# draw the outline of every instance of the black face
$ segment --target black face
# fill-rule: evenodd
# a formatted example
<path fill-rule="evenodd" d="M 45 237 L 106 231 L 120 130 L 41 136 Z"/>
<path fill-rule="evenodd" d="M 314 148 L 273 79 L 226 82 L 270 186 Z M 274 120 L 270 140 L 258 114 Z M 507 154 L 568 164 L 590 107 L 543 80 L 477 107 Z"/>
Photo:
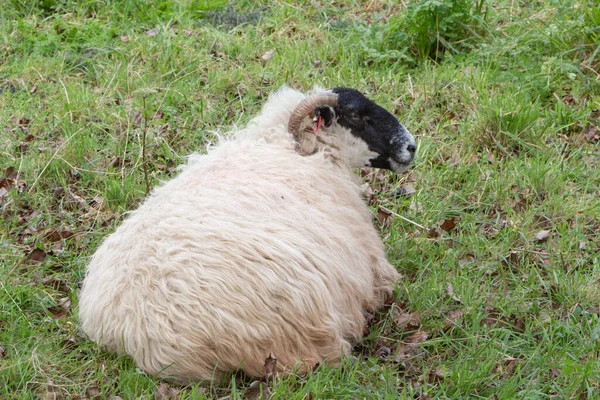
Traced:
<path fill-rule="evenodd" d="M 375 157 L 369 159 L 368 163 L 373 167 L 388 169 L 398 172 L 407 169 L 413 159 L 416 148 L 414 140 L 412 136 L 393 115 L 367 98 L 357 90 L 348 88 L 335 88 L 332 92 L 338 95 L 338 104 L 334 109 L 336 122 L 341 126 L 350 130 L 353 135 L 361 139 L 367 144 L 370 151 L 377 153 Z M 327 124 L 327 116 L 323 115 L 325 121 Z"/>

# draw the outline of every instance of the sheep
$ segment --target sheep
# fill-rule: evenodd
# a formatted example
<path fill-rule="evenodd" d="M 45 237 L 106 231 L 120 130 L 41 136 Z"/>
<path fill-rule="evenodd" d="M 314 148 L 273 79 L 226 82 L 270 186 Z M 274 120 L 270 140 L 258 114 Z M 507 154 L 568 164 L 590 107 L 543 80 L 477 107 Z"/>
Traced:
<path fill-rule="evenodd" d="M 231 132 L 205 155 L 192 154 L 178 176 L 156 188 L 99 247 L 88 264 L 79 297 L 79 318 L 82 329 L 89 338 L 112 352 L 127 353 L 145 373 L 185 383 L 200 381 L 211 382 L 240 369 L 251 378 L 264 375 L 264 360 L 272 353 L 277 359 L 277 372 L 304 373 L 318 363 L 336 364 L 363 336 L 366 314 L 382 306 L 399 280 L 399 273 L 389 262 L 352 168 L 370 166 L 400 172 L 409 168 L 415 153 L 415 139 L 394 116 L 352 88 L 316 89 L 310 96 L 285 86 L 271 94 L 261 112 L 244 129 Z"/>

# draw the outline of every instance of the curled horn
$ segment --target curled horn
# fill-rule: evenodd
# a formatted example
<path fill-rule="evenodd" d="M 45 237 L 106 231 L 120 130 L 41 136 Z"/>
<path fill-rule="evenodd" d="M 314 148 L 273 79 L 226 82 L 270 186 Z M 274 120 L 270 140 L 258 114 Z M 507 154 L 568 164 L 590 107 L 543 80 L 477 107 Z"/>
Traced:
<path fill-rule="evenodd" d="M 318 93 L 310 96 L 301 101 L 295 109 L 290 117 L 288 124 L 288 132 L 296 136 L 298 136 L 302 120 L 307 116 L 313 113 L 315 108 L 321 105 L 328 105 L 334 108 L 337 104 L 338 98 L 337 94 L 329 93 Z"/>

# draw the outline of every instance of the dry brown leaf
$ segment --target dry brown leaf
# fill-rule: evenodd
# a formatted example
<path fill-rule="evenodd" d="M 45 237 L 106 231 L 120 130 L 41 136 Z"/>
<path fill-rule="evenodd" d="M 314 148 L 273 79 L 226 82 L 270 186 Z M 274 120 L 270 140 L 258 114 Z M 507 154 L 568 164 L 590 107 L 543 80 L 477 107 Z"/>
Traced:
<path fill-rule="evenodd" d="M 45 400 L 60 400 L 64 398 L 59 388 L 55 385 L 53 381 L 49 380 L 45 388 L 41 388 L 37 393 L 37 398 Z"/>
<path fill-rule="evenodd" d="M 600 134 L 597 127 L 592 125 L 586 125 L 583 130 L 583 132 L 582 132 L 584 136 L 586 141 L 595 142 L 599 141 L 600 139 Z"/>
<path fill-rule="evenodd" d="M 154 37 L 155 36 L 160 32 L 160 28 L 157 27 L 146 31 L 145 30 L 145 35 L 150 37 Z"/>
<path fill-rule="evenodd" d="M 86 209 L 87 207 L 87 202 L 80 196 L 75 193 L 69 189 L 68 191 L 69 195 L 76 203 L 79 207 Z"/>
<path fill-rule="evenodd" d="M 70 310 L 71 302 L 69 298 L 68 297 L 64 297 L 59 299 L 56 306 L 50 307 L 49 306 L 48 310 L 52 315 L 54 319 L 58 319 L 62 318 L 68 314 L 69 314 Z"/>
<path fill-rule="evenodd" d="M 155 400 L 175 400 L 178 393 L 175 389 L 170 387 L 168 383 L 167 383 L 162 382 L 159 386 L 153 395 Z"/>
<path fill-rule="evenodd" d="M 70 289 L 68 282 L 66 280 L 58 278 L 58 277 L 54 275 L 49 277 L 45 278 L 41 281 L 42 285 L 50 287 L 58 291 L 62 292 L 66 294 L 69 293 L 69 289 Z"/>
<path fill-rule="evenodd" d="M 271 49 L 267 51 L 262 55 L 261 59 L 265 62 L 272 58 L 273 54 L 274 56 L 275 49 Z"/>
<path fill-rule="evenodd" d="M 396 362 L 401 362 L 409 358 L 414 353 L 417 348 L 418 344 L 422 342 L 428 338 L 428 332 L 424 331 L 417 331 L 412 334 L 400 343 L 396 350 Z"/>
<path fill-rule="evenodd" d="M 446 294 L 454 301 L 459 304 L 461 303 L 461 301 L 454 293 L 454 289 L 452 284 L 450 282 L 446 290 Z"/>
<path fill-rule="evenodd" d="M 407 313 L 400 313 L 396 316 L 394 316 L 394 320 L 398 329 L 404 330 L 412 320 L 412 315 Z"/>
<path fill-rule="evenodd" d="M 559 377 L 561 373 L 561 369 L 557 368 L 551 368 L 550 371 L 550 377 L 551 379 L 555 379 Z"/>
<path fill-rule="evenodd" d="M 550 230 L 542 230 L 538 232 L 534 239 L 537 242 L 543 242 L 547 241 L 550 236 L 551 232 Z"/>
<path fill-rule="evenodd" d="M 103 398 L 101 390 L 98 386 L 94 385 L 88 387 L 85 392 L 87 398 L 94 400 L 98 400 L 102 398 Z"/>
<path fill-rule="evenodd" d="M 27 255 L 28 259 L 34 262 L 42 262 L 46 257 L 46 253 L 43 249 L 36 248 Z"/>
<path fill-rule="evenodd" d="M 507 359 L 501 360 L 496 363 L 498 365 L 496 369 L 496 372 L 500 374 L 508 376 L 509 375 L 511 375 L 516 365 L 518 360 L 513 358 L 511 358 Z"/>
<path fill-rule="evenodd" d="M 36 93 L 38 89 L 38 85 L 36 85 L 38 84 L 34 85 L 30 91 L 29 90 L 30 94 L 34 94 Z"/>
<path fill-rule="evenodd" d="M 139 125 L 142 123 L 143 119 L 143 115 L 141 112 L 137 111 L 133 111 L 132 113 L 131 111 L 130 117 L 133 122 L 134 125 Z"/>
<path fill-rule="evenodd" d="M 454 309 L 456 310 L 450 310 L 447 314 L 448 319 L 454 323 L 459 319 L 463 317 L 464 315 L 464 311 L 459 309 Z"/>
<path fill-rule="evenodd" d="M 417 202 L 413 201 L 409 206 L 409 209 L 414 212 L 416 213 L 421 211 L 423 210 L 423 206 L 422 203 Z"/>
<path fill-rule="evenodd" d="M 244 400 L 253 400 L 268 399 L 271 393 L 267 382 L 261 381 L 253 381 L 248 388 L 244 393 Z"/>
<path fill-rule="evenodd" d="M 78 345 L 78 342 L 76 337 L 74 336 L 69 336 L 69 337 L 65 339 L 61 342 L 62 346 L 68 349 L 69 350 L 76 350 Z"/>
<path fill-rule="evenodd" d="M 456 227 L 455 219 L 454 218 L 450 218 L 445 220 L 444 220 L 440 226 L 440 230 L 441 229 L 446 232 L 450 232 L 452 230 Z"/>
<path fill-rule="evenodd" d="M 427 237 L 430 238 L 437 238 L 441 236 L 441 231 L 439 228 L 435 227 L 432 228 L 428 230 Z"/>
<path fill-rule="evenodd" d="M 277 359 L 273 353 L 270 353 L 268 357 L 265 360 L 264 366 L 265 378 L 268 380 L 276 371 L 277 363 Z"/>
<path fill-rule="evenodd" d="M 388 226 L 392 218 L 392 213 L 389 211 L 379 206 L 377 212 L 377 219 L 379 223 L 382 226 Z"/>
<path fill-rule="evenodd" d="M 443 373 L 437 369 L 433 369 L 428 373 L 427 378 L 427 382 L 430 383 L 437 383 L 443 381 L 445 377 Z"/>

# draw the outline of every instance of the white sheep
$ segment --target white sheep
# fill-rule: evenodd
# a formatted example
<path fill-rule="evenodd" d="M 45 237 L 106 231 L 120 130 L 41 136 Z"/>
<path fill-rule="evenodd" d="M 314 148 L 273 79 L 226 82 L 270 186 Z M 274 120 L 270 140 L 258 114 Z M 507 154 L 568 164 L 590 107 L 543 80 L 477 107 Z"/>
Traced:
<path fill-rule="evenodd" d="M 156 189 L 99 247 L 88 265 L 79 300 L 79 314 L 82 330 L 94 341 L 113 351 L 130 355 L 139 368 L 151 374 L 184 382 L 216 379 L 239 368 L 254 378 L 263 375 L 265 357 L 276 355 L 278 371 L 305 371 L 320 362 L 334 363 L 364 336 L 365 313 L 381 306 L 399 279 L 396 269 L 388 263 L 382 244 L 351 168 L 368 165 L 402 171 L 410 165 L 415 151 L 414 139 L 392 115 L 353 89 L 320 90 L 309 96 L 285 86 L 271 95 L 259 115 L 243 130 L 235 132 L 204 155 L 192 155 L 180 174 Z M 315 121 L 324 122 L 318 132 L 311 131 Z"/>

